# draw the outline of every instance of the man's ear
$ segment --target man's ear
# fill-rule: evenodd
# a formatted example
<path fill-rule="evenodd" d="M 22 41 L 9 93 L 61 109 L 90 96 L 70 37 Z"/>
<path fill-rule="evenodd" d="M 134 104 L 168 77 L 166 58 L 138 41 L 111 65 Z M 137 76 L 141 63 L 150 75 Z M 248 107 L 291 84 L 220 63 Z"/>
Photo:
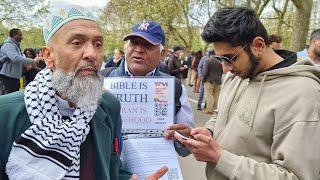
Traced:
<path fill-rule="evenodd" d="M 44 57 L 47 68 L 52 69 L 56 68 L 55 67 L 55 63 L 53 57 L 54 59 L 53 54 L 51 51 L 51 48 L 46 46 L 45 45 L 42 49 L 43 59 Z"/>
<path fill-rule="evenodd" d="M 162 59 L 165 55 L 165 50 L 162 50 L 160 54 L 160 56 Z"/>
<path fill-rule="evenodd" d="M 266 49 L 267 46 L 266 43 L 263 38 L 258 36 L 259 37 L 256 37 L 253 39 L 251 44 L 250 44 L 252 51 L 253 54 L 257 56 L 261 56 Z"/>

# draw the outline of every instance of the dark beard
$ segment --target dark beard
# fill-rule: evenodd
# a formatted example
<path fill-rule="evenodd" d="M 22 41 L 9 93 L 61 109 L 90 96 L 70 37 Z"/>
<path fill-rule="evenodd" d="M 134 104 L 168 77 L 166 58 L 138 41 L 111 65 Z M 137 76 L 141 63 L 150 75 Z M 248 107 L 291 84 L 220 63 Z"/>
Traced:
<path fill-rule="evenodd" d="M 313 52 L 316 57 L 316 61 L 317 59 L 319 62 L 320 58 L 320 50 L 319 49 L 320 47 L 318 47 L 314 49 Z M 318 49 L 317 50 L 317 48 L 318 48 Z"/>
<path fill-rule="evenodd" d="M 252 52 L 250 48 L 249 49 L 247 52 L 247 53 L 249 57 L 250 66 L 247 75 L 246 73 L 246 78 L 248 78 L 253 79 L 255 75 L 257 68 L 260 64 L 260 58 L 255 57 Z"/>

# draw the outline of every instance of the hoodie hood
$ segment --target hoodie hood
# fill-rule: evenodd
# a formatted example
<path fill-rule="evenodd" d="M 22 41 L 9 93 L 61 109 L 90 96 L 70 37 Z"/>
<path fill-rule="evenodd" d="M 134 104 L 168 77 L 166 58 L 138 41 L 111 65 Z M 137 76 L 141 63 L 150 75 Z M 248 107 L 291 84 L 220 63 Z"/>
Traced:
<path fill-rule="evenodd" d="M 284 76 L 302 76 L 311 78 L 320 83 L 320 66 L 318 66 L 309 59 L 298 58 L 296 63 L 286 67 L 275 69 L 268 71 L 263 72 L 257 75 L 253 80 L 254 81 L 261 81 L 265 80 L 266 81 L 271 80 L 276 78 L 280 78 Z"/>

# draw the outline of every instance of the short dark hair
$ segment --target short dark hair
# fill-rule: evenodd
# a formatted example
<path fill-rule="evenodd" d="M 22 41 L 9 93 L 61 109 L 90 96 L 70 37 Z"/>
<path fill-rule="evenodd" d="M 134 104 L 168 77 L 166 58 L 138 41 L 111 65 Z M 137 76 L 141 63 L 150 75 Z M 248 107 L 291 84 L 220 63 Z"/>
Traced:
<path fill-rule="evenodd" d="M 266 44 L 269 44 L 267 31 L 253 10 L 243 7 L 235 7 L 231 8 L 223 8 L 214 13 L 205 26 L 203 31 L 201 35 L 204 41 L 209 43 L 216 42 L 225 42 L 235 47 L 241 45 L 243 46 L 251 42 L 254 38 L 259 36 L 263 38 Z"/>
<path fill-rule="evenodd" d="M 34 49 L 30 48 L 26 48 L 23 52 L 23 53 L 25 56 L 27 51 L 31 52 L 32 56 L 31 58 L 35 58 L 36 57 L 36 53 Z"/>
<path fill-rule="evenodd" d="M 18 32 L 21 32 L 21 30 L 17 28 L 12 28 L 9 32 L 9 36 L 12 37 L 20 33 Z"/>
<path fill-rule="evenodd" d="M 180 46 L 175 46 L 171 49 L 173 49 L 173 53 L 174 52 L 181 50 L 185 50 Z"/>
<path fill-rule="evenodd" d="M 320 27 L 319 29 L 315 29 L 311 34 L 310 37 L 310 41 L 312 41 L 314 39 L 320 39 Z"/>
<path fill-rule="evenodd" d="M 281 43 L 282 41 L 282 37 L 279 35 L 278 35 L 273 34 L 269 36 L 269 41 L 270 45 L 272 42 Z"/>

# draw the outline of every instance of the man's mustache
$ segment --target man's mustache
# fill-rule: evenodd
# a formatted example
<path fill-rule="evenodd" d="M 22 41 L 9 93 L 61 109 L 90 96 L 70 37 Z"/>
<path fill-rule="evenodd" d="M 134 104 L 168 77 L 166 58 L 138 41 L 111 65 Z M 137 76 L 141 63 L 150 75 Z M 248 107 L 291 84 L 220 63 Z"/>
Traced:
<path fill-rule="evenodd" d="M 94 71 L 96 74 L 98 72 L 98 68 L 92 65 L 85 65 L 83 66 L 77 67 L 75 71 L 75 74 L 82 70 L 84 70 L 88 69 Z"/>

